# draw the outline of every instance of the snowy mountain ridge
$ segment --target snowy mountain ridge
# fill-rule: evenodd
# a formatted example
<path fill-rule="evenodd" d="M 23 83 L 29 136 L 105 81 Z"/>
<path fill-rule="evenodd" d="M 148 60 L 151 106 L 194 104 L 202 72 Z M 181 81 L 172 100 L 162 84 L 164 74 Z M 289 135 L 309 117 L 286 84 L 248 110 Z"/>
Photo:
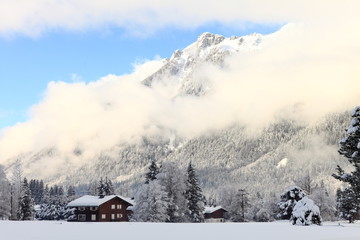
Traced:
<path fill-rule="evenodd" d="M 158 83 L 167 84 L 170 78 L 175 79 L 177 85 L 177 91 L 174 97 L 178 95 L 194 95 L 198 96 L 206 94 L 210 87 L 206 79 L 195 79 L 192 75 L 195 69 L 200 67 L 204 63 L 210 64 L 209 63 L 222 67 L 226 57 L 237 52 L 244 52 L 253 51 L 259 49 L 262 43 L 267 37 L 256 33 L 249 35 L 240 37 L 234 36 L 227 38 L 218 34 L 212 34 L 207 32 L 202 34 L 198 37 L 197 41 L 182 50 L 176 50 L 171 57 L 159 70 L 142 81 L 143 84 L 150 87 L 154 84 Z"/>

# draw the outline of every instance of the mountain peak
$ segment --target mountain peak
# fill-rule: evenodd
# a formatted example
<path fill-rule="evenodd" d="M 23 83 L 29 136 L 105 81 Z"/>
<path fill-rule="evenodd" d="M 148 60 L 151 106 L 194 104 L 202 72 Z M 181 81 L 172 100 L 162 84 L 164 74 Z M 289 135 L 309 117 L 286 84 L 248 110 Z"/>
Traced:
<path fill-rule="evenodd" d="M 208 32 L 205 32 L 198 37 L 197 42 L 198 43 L 200 48 L 207 48 L 205 47 L 216 45 L 220 43 L 224 40 L 225 40 L 225 37 L 221 35 L 217 34 L 213 34 Z"/>
<path fill-rule="evenodd" d="M 238 37 L 234 36 L 227 38 L 219 34 L 213 34 L 209 32 L 205 32 L 200 35 L 196 41 L 185 48 L 181 50 L 176 50 L 166 64 L 156 72 L 142 81 L 147 86 L 151 87 L 154 81 L 162 82 L 162 85 L 167 85 L 167 79 L 176 79 L 177 85 L 177 90 L 174 96 L 183 95 L 194 95 L 198 96 L 203 95 L 211 88 L 207 82 L 207 80 L 197 78 L 193 78 L 193 71 L 203 64 L 213 64 L 222 67 L 226 58 L 230 55 L 239 52 L 243 52 L 255 50 L 260 47 L 262 42 L 265 37 L 263 35 L 255 33 L 250 35 Z M 175 80 L 170 84 L 174 85 Z"/>

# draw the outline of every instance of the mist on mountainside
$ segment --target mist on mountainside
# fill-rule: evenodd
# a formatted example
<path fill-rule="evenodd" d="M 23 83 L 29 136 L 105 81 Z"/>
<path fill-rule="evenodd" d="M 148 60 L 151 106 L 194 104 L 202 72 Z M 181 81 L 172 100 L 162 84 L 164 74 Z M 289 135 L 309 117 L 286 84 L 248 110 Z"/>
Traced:
<path fill-rule="evenodd" d="M 121 76 L 107 76 L 95 82 L 87 83 L 72 83 L 54 82 L 50 83 L 44 99 L 31 109 L 29 121 L 1 130 L 0 147 L 1 163 L 9 167 L 17 159 L 22 159 L 25 175 L 48 179 L 53 182 L 86 183 L 103 175 L 122 183 L 123 188 L 131 188 L 139 182 L 150 158 L 155 158 L 159 161 L 175 161 L 184 166 L 191 160 L 199 171 L 201 180 L 206 191 L 226 185 L 244 186 L 251 189 L 272 191 L 282 184 L 292 184 L 300 172 L 309 172 L 318 181 L 328 178 L 335 167 L 341 160 L 337 153 L 337 141 L 341 139 L 348 120 L 347 111 L 359 102 L 359 71 L 356 63 L 359 57 L 352 49 L 357 46 L 357 36 L 349 40 L 340 34 L 334 37 L 336 41 L 323 41 L 333 35 L 331 31 L 320 31 L 320 26 L 306 28 L 300 24 L 289 24 L 279 31 L 267 36 L 256 35 L 227 38 L 207 33 L 200 36 L 197 41 L 181 51 L 176 51 L 170 59 L 157 59 L 138 66 L 132 74 Z"/>

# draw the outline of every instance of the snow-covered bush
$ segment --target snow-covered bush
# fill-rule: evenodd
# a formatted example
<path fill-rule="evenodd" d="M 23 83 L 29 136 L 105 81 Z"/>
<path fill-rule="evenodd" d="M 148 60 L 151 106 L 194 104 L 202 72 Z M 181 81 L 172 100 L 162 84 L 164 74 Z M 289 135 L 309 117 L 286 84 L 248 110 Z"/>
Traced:
<path fill-rule="evenodd" d="M 277 216 L 278 218 L 283 219 L 290 219 L 293 211 L 294 206 L 304 197 L 306 196 L 306 194 L 300 187 L 296 186 L 291 186 L 281 194 L 281 201 L 277 204 L 279 208 L 280 212 Z"/>
<path fill-rule="evenodd" d="M 309 197 L 305 197 L 296 203 L 296 204 L 293 209 L 293 210 L 291 218 L 293 224 L 296 225 L 307 225 L 316 224 L 320 225 L 322 220 L 320 215 L 320 211 L 318 206 L 315 205 L 314 201 L 308 198 Z"/>

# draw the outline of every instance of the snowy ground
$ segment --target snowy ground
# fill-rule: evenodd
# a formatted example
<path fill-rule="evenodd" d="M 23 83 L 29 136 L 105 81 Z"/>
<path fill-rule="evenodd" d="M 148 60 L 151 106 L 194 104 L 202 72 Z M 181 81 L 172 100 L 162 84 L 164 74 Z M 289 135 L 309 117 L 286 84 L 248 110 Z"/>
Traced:
<path fill-rule="evenodd" d="M 75 223 L 48 221 L 34 221 L 22 222 L 0 221 L 0 239 L 19 240 L 85 240 L 114 239 L 118 239 L 141 240 L 139 239 L 160 240 L 165 239 L 174 240 L 195 239 L 200 240 L 204 239 L 229 240 L 235 239 L 268 240 L 301 240 L 360 240 L 360 224 L 334 223 L 326 223 L 322 226 L 311 226 L 307 227 L 299 226 L 293 226 L 288 222 L 258 223 L 224 223 L 202 224 L 167 224 L 163 223 L 159 224 L 143 223 Z"/>

